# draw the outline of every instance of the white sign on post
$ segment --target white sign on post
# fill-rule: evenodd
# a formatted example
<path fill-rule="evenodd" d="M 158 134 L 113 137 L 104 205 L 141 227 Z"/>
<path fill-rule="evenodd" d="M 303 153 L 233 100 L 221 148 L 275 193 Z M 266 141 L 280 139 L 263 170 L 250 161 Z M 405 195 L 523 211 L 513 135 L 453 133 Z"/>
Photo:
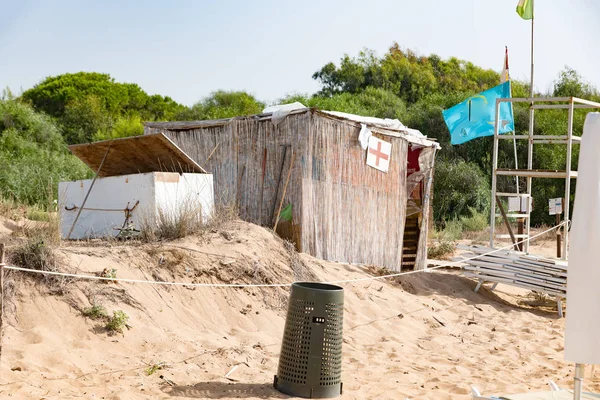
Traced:
<path fill-rule="evenodd" d="M 552 199 L 549 199 L 549 215 L 553 215 L 562 214 L 562 198 L 556 198 Z"/>
<path fill-rule="evenodd" d="M 370 136 L 368 143 L 367 156 L 366 163 L 370 166 L 384 172 L 388 172 L 390 160 L 391 152 L 391 143 L 379 139 L 374 136 Z"/>
<path fill-rule="evenodd" d="M 526 196 L 521 198 L 521 212 L 526 213 L 530 213 L 532 210 L 532 198 L 528 196 Z"/>
<path fill-rule="evenodd" d="M 521 202 L 519 197 L 509 197 L 508 200 L 508 210 L 509 212 L 516 211 L 518 211 L 517 212 L 521 210 Z"/>

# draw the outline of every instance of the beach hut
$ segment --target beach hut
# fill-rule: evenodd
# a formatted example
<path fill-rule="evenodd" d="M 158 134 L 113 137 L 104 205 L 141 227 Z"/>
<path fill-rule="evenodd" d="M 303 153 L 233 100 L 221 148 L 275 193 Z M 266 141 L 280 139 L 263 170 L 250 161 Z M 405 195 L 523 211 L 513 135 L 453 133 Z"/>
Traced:
<path fill-rule="evenodd" d="M 236 205 L 243 220 L 277 229 L 279 235 L 295 243 L 298 250 L 326 260 L 383 266 L 397 271 L 403 268 L 425 269 L 431 186 L 435 153 L 440 146 L 417 131 L 406 127 L 396 120 L 365 117 L 304 107 L 283 106 L 265 110 L 264 114 L 215 120 L 175 122 L 145 122 L 145 135 L 163 133 L 196 162 L 214 175 L 215 203 Z"/>

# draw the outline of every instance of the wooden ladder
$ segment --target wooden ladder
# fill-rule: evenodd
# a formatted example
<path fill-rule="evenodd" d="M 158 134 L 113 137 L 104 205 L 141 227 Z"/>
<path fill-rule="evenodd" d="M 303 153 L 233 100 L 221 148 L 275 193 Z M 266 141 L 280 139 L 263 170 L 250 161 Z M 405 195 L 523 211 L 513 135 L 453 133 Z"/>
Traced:
<path fill-rule="evenodd" d="M 410 269 L 414 269 L 415 264 L 416 260 L 418 247 L 419 237 L 420 230 L 419 229 L 418 218 L 407 218 L 405 223 L 403 244 L 402 261 L 401 266 L 403 270 L 406 268 Z"/>

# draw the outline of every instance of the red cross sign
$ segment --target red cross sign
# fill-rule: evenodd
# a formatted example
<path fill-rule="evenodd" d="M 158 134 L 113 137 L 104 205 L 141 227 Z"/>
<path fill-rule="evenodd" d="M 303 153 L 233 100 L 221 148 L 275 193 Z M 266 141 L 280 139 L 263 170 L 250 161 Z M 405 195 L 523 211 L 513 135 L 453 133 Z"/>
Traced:
<path fill-rule="evenodd" d="M 367 152 L 367 159 L 366 161 L 368 165 L 381 171 L 387 172 L 389 168 L 390 157 L 391 153 L 391 143 L 382 140 L 375 137 L 376 136 L 371 136 L 369 140 Z"/>

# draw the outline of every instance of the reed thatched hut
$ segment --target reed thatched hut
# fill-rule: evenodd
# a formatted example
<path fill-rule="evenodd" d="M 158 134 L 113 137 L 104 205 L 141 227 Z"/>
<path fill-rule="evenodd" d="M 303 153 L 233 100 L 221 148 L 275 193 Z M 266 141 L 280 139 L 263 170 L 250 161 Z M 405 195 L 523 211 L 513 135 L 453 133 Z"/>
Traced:
<path fill-rule="evenodd" d="M 277 233 L 294 242 L 298 250 L 326 260 L 383 266 L 398 272 L 402 267 L 420 269 L 425 268 L 431 185 L 435 152 L 440 146 L 414 130 L 406 128 L 400 122 L 304 108 L 292 110 L 278 110 L 258 115 L 216 120 L 181 122 L 149 122 L 145 124 L 145 134 L 162 132 L 202 167 L 214 175 L 215 203 L 237 204 L 241 219 L 272 228 L 278 219 Z M 366 125 L 374 136 L 392 144 L 388 173 L 366 165 L 367 152 L 361 146 L 358 139 L 361 128 Z M 279 218 L 281 205 L 291 215 L 290 221 Z"/>

